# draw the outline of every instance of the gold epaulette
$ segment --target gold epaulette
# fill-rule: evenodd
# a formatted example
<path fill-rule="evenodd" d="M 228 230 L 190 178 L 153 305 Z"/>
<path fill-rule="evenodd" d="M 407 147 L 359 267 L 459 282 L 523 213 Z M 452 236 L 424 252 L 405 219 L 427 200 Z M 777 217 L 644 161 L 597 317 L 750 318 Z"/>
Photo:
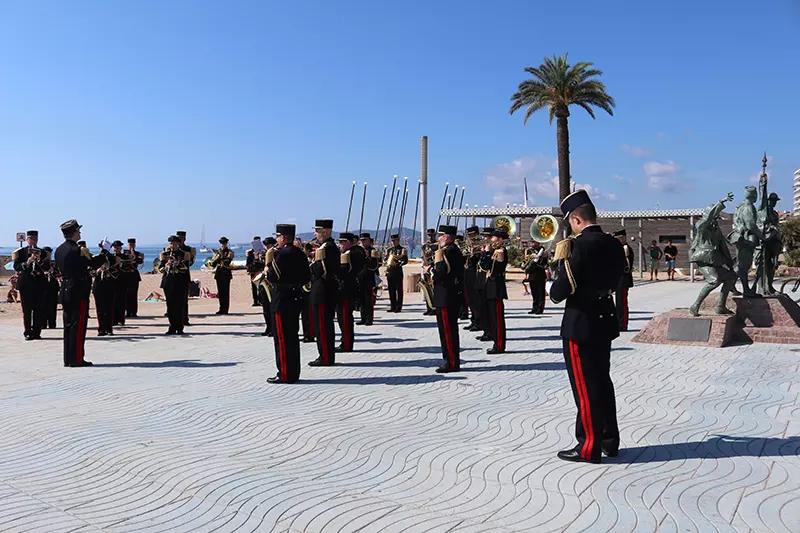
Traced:
<path fill-rule="evenodd" d="M 495 261 L 500 262 L 504 262 L 505 260 L 505 252 L 504 248 L 500 248 L 496 250 L 495 250 L 492 256 L 492 260 Z"/>
<path fill-rule="evenodd" d="M 17 260 L 19 256 L 21 251 L 23 250 L 23 248 L 19 248 L 19 249 L 13 251 L 12 254 L 12 260 L 16 261 Z"/>
<path fill-rule="evenodd" d="M 340 255 L 340 264 L 343 265 L 349 265 L 350 263 L 350 252 L 349 250 Z"/>
<path fill-rule="evenodd" d="M 556 261 L 569 258 L 571 254 L 572 248 L 572 238 L 567 238 L 557 243 L 556 246 L 553 258 Z"/>
<path fill-rule="evenodd" d="M 316 261 L 320 261 L 324 260 L 326 256 L 325 247 L 326 246 L 321 246 L 315 250 L 315 259 Z"/>
<path fill-rule="evenodd" d="M 407 254 L 407 250 L 406 248 L 402 248 L 402 255 L 406 256 Z"/>

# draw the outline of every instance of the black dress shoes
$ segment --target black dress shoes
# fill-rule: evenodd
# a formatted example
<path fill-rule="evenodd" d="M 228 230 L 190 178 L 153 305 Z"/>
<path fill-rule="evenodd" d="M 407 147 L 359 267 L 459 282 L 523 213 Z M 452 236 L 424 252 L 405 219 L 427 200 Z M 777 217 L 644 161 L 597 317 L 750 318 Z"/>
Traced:
<path fill-rule="evenodd" d="M 314 367 L 323 366 L 334 366 L 334 364 L 333 363 L 327 364 L 323 363 L 322 358 L 318 358 L 308 363 L 308 366 Z"/>
<path fill-rule="evenodd" d="M 602 454 L 608 457 L 617 457 L 619 453 L 618 449 L 611 448 L 601 444 L 601 448 Z"/>
<path fill-rule="evenodd" d="M 440 366 L 435 370 L 438 373 L 446 373 L 457 372 L 461 369 L 459 368 L 454 368 L 450 366 L 448 364 L 444 364 Z"/>
<path fill-rule="evenodd" d="M 500 350 L 496 348 L 492 347 L 494 348 L 487 349 L 486 353 L 490 355 L 501 354 L 505 352 L 505 350 Z"/>
<path fill-rule="evenodd" d="M 279 376 L 275 376 L 267 379 L 267 383 L 274 384 L 290 384 L 296 382 L 294 381 L 289 381 L 281 379 Z"/>
<path fill-rule="evenodd" d="M 592 460 L 583 458 L 577 448 L 557 452 L 557 457 L 560 459 L 571 462 L 582 462 L 596 464 L 600 464 L 600 459 Z"/>
<path fill-rule="evenodd" d="M 103 331 L 99 331 L 101 332 L 98 332 L 98 337 L 102 337 L 108 335 L 107 332 Z"/>
<path fill-rule="evenodd" d="M 166 333 L 165 331 L 165 335 L 172 335 L 176 334 L 175 330 L 171 329 L 169 329 Z M 105 335 L 103 334 L 99 335 L 101 336 Z"/>
<path fill-rule="evenodd" d="M 80 367 L 89 367 L 94 365 L 89 361 L 84 360 L 84 361 L 77 363 L 72 363 L 65 366 L 73 367 L 71 368 Z"/>
<path fill-rule="evenodd" d="M 340 345 L 335 348 L 336 353 L 348 352 L 352 352 L 354 350 L 350 349 L 346 349 L 342 346 L 344 345 Z"/>
<path fill-rule="evenodd" d="M 490 336 L 484 334 L 475 338 L 478 340 L 484 342 L 490 341 L 492 340 Z"/>
<path fill-rule="evenodd" d="M 317 341 L 313 338 L 304 337 L 302 340 L 303 343 L 314 343 Z"/>
<path fill-rule="evenodd" d="M 261 336 L 266 337 L 271 337 L 272 335 L 271 331 L 267 330 L 266 330 L 260 334 Z"/>

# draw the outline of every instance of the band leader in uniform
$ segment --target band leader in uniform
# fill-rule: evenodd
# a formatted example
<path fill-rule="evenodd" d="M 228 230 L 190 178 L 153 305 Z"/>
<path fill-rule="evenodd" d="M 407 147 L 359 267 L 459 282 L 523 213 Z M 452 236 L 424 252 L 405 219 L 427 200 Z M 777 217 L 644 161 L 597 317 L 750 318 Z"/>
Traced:
<path fill-rule="evenodd" d="M 559 259 L 558 276 L 550 291 L 551 300 L 556 303 L 566 300 L 561 329 L 564 355 L 575 402 L 578 410 L 575 433 L 578 443 L 574 448 L 558 452 L 558 458 L 568 461 L 600 463 L 602 453 L 612 457 L 617 455 L 620 444 L 613 384 L 610 377 L 610 353 L 612 340 L 619 336 L 619 325 L 611 295 L 618 285 L 624 269 L 625 259 L 621 243 L 611 235 L 603 232 L 597 221 L 596 210 L 585 190 L 578 190 L 565 198 L 561 204 L 561 209 L 575 236 L 557 244 L 555 259 Z"/>

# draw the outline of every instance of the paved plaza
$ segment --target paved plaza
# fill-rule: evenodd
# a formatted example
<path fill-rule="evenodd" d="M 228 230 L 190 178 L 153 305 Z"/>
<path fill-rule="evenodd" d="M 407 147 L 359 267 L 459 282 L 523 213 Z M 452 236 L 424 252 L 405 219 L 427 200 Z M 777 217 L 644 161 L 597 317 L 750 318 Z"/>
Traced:
<path fill-rule="evenodd" d="M 485 344 L 462 331 L 464 372 L 446 375 L 433 373 L 441 359 L 434 319 L 421 316 L 421 304 L 407 305 L 403 314 L 386 314 L 382 303 L 375 326 L 357 329 L 356 353 L 339 355 L 336 368 L 303 368 L 300 384 L 277 386 L 264 383 L 275 372 L 272 342 L 257 335 L 264 329 L 259 311 L 223 317 L 197 316 L 186 338 L 164 337 L 163 304 L 143 304 L 144 317 L 112 338 L 88 338 L 87 358 L 96 364 L 91 370 L 62 368 L 60 331 L 45 331 L 45 341 L 23 342 L 20 324 L 0 323 L 0 347 L 4 361 L 0 395 L 3 424 L 0 450 L 0 532 L 370 532 L 699 532 L 800 532 L 800 347 L 760 345 L 713 349 L 632 344 L 630 331 L 613 344 L 612 375 L 616 386 L 623 451 L 600 465 L 564 463 L 554 453 L 573 445 L 575 410 L 561 353 L 559 306 L 550 306 L 545 317 L 527 315 L 529 301 L 508 301 L 509 354 L 488 357 Z M 700 284 L 661 282 L 638 286 L 631 291 L 632 327 L 637 330 L 655 313 L 689 303 Z M 303 364 L 316 357 L 314 345 L 303 344 Z"/>

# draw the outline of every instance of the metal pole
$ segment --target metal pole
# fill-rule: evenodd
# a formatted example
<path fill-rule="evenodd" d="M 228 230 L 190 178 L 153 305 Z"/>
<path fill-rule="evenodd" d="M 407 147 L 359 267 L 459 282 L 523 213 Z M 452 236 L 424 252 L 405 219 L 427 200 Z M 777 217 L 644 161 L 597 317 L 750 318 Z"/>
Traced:
<path fill-rule="evenodd" d="M 363 230 L 363 219 L 367 189 L 367 182 L 364 182 L 364 189 L 362 199 L 362 204 L 360 217 L 359 228 L 359 236 L 358 234 L 359 238 Z"/>
<path fill-rule="evenodd" d="M 446 206 L 448 210 L 452 209 L 452 199 L 453 195 L 448 193 L 447 197 Z M 449 214 L 446 218 L 446 224 L 449 225 L 450 221 L 450 216 Z"/>
<path fill-rule="evenodd" d="M 466 189 L 466 187 L 462 187 L 461 196 L 458 209 L 461 210 L 463 207 L 464 194 Z M 459 221 L 459 216 L 457 215 L 456 214 L 453 225 L 457 227 L 458 227 Z M 458 192 L 456 189 L 456 193 Z M 455 203 L 455 198 L 454 201 Z"/>
<path fill-rule="evenodd" d="M 349 231 L 349 223 L 351 214 L 352 206 L 356 185 L 356 181 L 353 181 L 350 200 L 347 217 L 346 224 L 345 232 Z"/>
<path fill-rule="evenodd" d="M 399 229 L 398 233 L 399 233 L 401 240 L 403 236 L 404 220 L 406 209 L 409 190 L 407 187 L 404 192 L 399 222 Z"/>
<path fill-rule="evenodd" d="M 442 199 L 440 210 L 438 217 L 436 227 L 434 228 L 437 232 L 441 221 L 441 212 L 444 208 L 448 190 L 449 188 L 449 182 L 446 182 L 446 187 Z M 427 231 L 428 228 L 423 226 L 422 231 Z"/>
<path fill-rule="evenodd" d="M 427 200 L 428 184 L 428 137 L 423 135 L 420 139 L 420 190 L 421 212 L 421 217 L 420 221 L 421 225 L 421 234 L 426 231 L 428 223 L 428 204 Z"/>
<path fill-rule="evenodd" d="M 638 225 L 639 229 L 638 232 L 639 248 L 638 259 L 640 274 L 640 279 L 644 278 L 643 265 L 643 261 L 642 230 L 642 220 L 640 217 L 638 220 Z"/>
<path fill-rule="evenodd" d="M 694 240 L 694 216 L 689 216 L 690 228 L 690 240 L 692 244 Z M 695 283 L 695 264 L 690 262 L 690 282 Z"/>
<path fill-rule="evenodd" d="M 390 196 L 390 203 L 387 209 L 387 214 L 386 225 L 384 230 L 383 243 L 385 245 L 387 241 L 387 235 L 390 215 L 393 203 L 396 183 L 398 177 L 399 176 L 395 175 L 393 181 L 392 190 Z"/>
<path fill-rule="evenodd" d="M 394 227 L 394 224 L 398 205 L 400 202 L 401 189 L 398 186 L 397 193 L 395 197 L 394 207 L 393 207 L 390 225 L 389 228 L 389 234 L 392 235 L 391 231 Z"/>
<path fill-rule="evenodd" d="M 375 242 L 378 243 L 379 239 L 380 228 L 383 210 L 385 199 L 386 191 L 388 186 L 384 184 L 384 187 L 381 205 L 379 212 L 378 222 L 377 222 L 375 230 Z"/>
<path fill-rule="evenodd" d="M 416 233 L 417 221 L 418 211 L 420 199 L 421 184 L 421 180 L 419 180 L 415 205 L 415 209 L 413 225 L 412 234 L 412 238 L 416 243 Z"/>

